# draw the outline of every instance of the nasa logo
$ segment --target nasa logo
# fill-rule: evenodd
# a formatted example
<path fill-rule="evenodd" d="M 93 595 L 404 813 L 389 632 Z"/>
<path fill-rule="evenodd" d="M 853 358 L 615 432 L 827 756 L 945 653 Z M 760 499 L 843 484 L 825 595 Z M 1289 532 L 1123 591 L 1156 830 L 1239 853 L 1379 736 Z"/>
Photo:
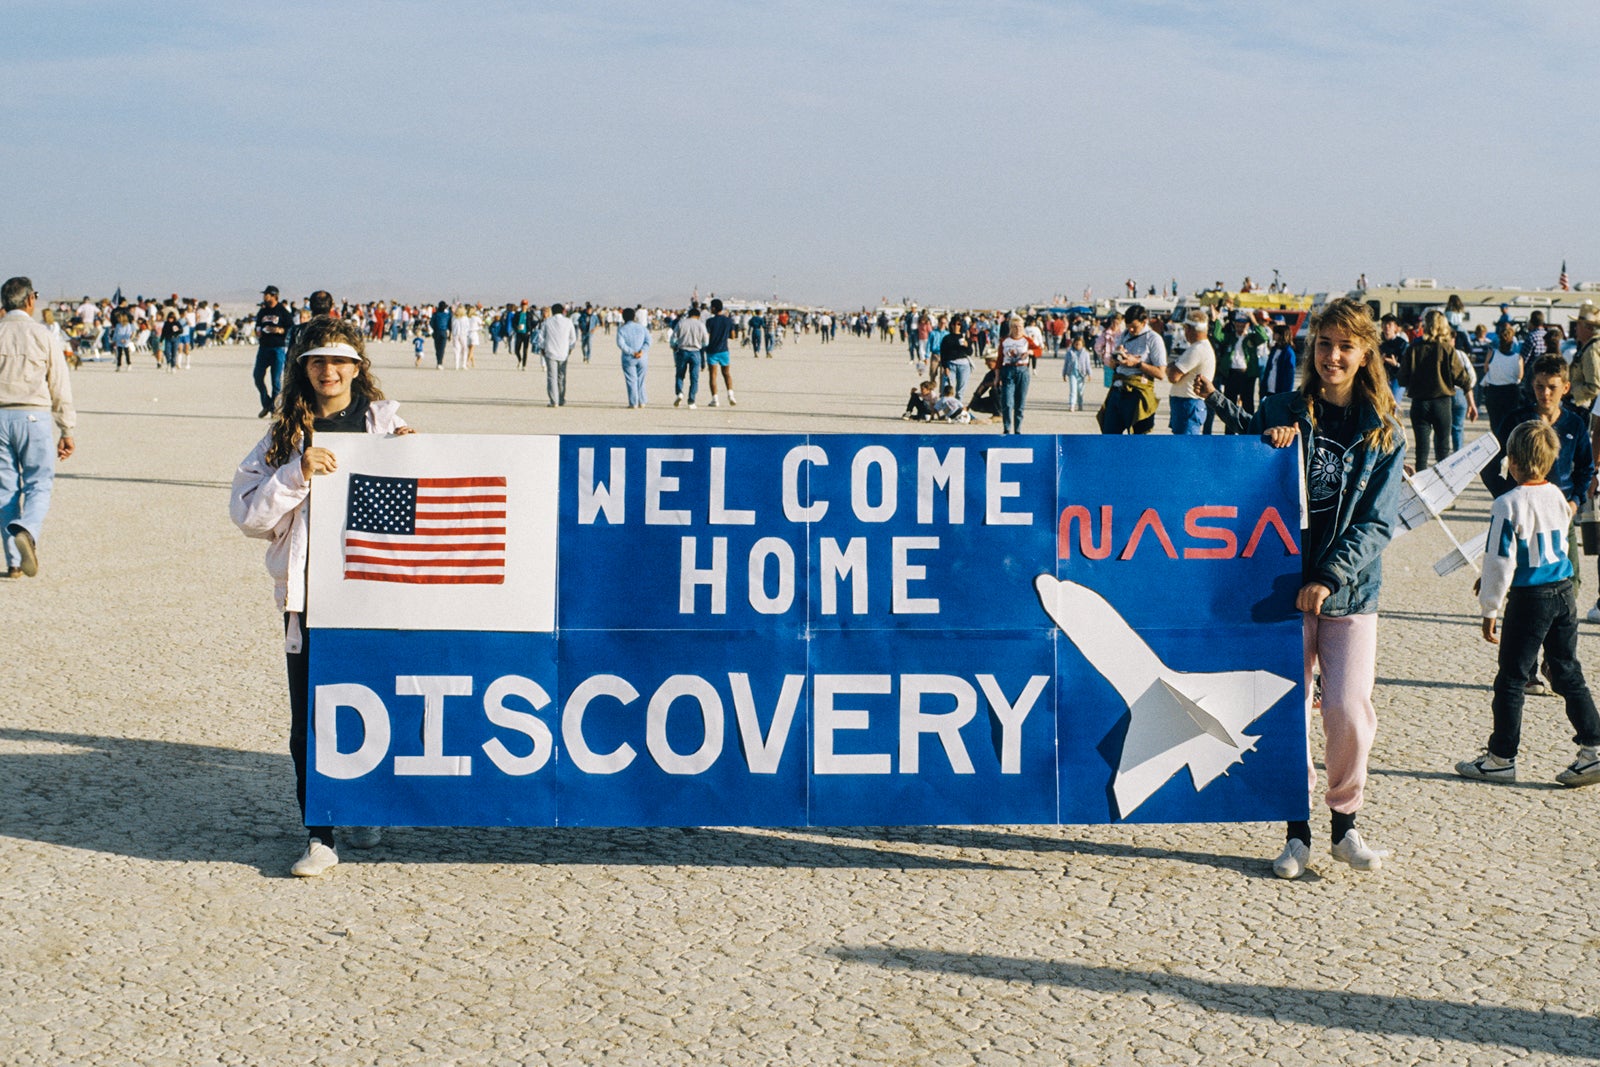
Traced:
<path fill-rule="evenodd" d="M 1202 520 L 1235 520 L 1239 517 L 1238 507 L 1226 505 L 1199 505 L 1186 510 L 1183 519 L 1183 531 L 1193 543 L 1183 546 L 1181 559 L 1217 559 L 1252 558 L 1260 548 L 1264 536 L 1270 531 L 1282 542 L 1287 556 L 1299 555 L 1299 548 L 1276 508 L 1267 505 L 1253 524 L 1241 553 L 1238 535 L 1233 525 L 1207 524 Z M 1089 560 L 1104 560 L 1111 556 L 1116 546 L 1113 505 L 1100 506 L 1098 541 L 1094 536 L 1089 508 L 1082 505 L 1070 505 L 1062 510 L 1058 525 L 1058 559 L 1065 560 L 1073 557 L 1073 523 L 1077 523 L 1077 551 Z M 1179 559 L 1180 555 L 1156 507 L 1146 507 L 1134 523 L 1115 558 L 1120 561 L 1132 560 L 1147 532 L 1169 559 Z"/>

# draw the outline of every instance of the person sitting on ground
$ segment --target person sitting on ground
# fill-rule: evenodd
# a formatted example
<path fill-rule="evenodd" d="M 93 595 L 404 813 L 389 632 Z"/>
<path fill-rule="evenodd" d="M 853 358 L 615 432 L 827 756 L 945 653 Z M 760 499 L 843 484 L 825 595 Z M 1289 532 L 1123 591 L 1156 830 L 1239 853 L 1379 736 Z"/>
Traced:
<path fill-rule="evenodd" d="M 996 367 L 990 366 L 983 378 L 981 379 L 967 403 L 966 410 L 975 417 L 979 415 L 988 416 L 991 422 L 999 420 L 999 375 Z"/>
<path fill-rule="evenodd" d="M 935 417 L 940 421 L 952 421 L 966 423 L 971 421 L 953 386 L 947 386 L 943 388 L 943 393 L 935 405 Z"/>
<path fill-rule="evenodd" d="M 928 379 L 911 391 L 906 408 L 901 417 L 905 420 L 930 420 L 935 416 L 936 394 L 936 382 Z"/>
<path fill-rule="evenodd" d="M 1572 763 L 1555 777 L 1559 784 L 1573 788 L 1600 783 L 1600 719 L 1577 657 L 1578 614 L 1573 586 L 1574 567 L 1569 555 L 1570 501 L 1547 478 L 1561 448 L 1557 432 L 1541 417 L 1515 426 L 1506 443 L 1508 469 L 1517 486 L 1498 497 L 1493 504 L 1480 592 L 1483 639 L 1500 647 L 1492 703 L 1493 729 L 1483 753 L 1456 763 L 1456 772 L 1465 778 L 1504 783 L 1515 783 L 1525 686 L 1543 649 L 1553 689 L 1562 695 L 1579 751 Z M 1497 618 L 1503 610 L 1503 625 L 1497 633 Z"/>

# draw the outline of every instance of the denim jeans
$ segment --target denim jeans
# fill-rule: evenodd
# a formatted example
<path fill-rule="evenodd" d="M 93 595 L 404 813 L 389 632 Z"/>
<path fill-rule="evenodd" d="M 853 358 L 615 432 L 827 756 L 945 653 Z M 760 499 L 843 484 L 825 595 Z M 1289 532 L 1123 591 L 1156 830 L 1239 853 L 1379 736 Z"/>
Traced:
<path fill-rule="evenodd" d="M 255 362 L 253 377 L 263 409 L 271 409 L 274 400 L 280 390 L 282 375 L 288 351 L 287 347 L 260 347 Z M 174 353 L 168 352 L 169 365 L 174 358 Z M 270 376 L 270 392 L 268 392 L 267 382 Z"/>
<path fill-rule="evenodd" d="M 689 383 L 687 399 L 692 405 L 697 401 L 701 354 L 700 350 L 674 350 L 675 378 L 675 394 L 681 397 L 685 395 L 684 380 L 687 375 Z"/>
<path fill-rule="evenodd" d="M 1083 409 L 1086 379 L 1069 373 L 1065 378 L 1068 386 L 1068 404 L 1070 410 L 1079 411 Z"/>
<path fill-rule="evenodd" d="M 1575 731 L 1574 740 L 1581 746 L 1600 745 L 1600 719 L 1576 655 L 1578 616 L 1573 585 L 1569 580 L 1537 586 L 1513 587 L 1508 593 L 1501 624 L 1498 670 L 1493 688 L 1493 729 L 1488 746 L 1490 751 L 1504 760 L 1517 756 L 1526 685 L 1537 669 L 1541 648 L 1548 663 L 1552 688 L 1564 697 L 1566 714 Z"/>
<path fill-rule="evenodd" d="M 1452 405 L 1452 425 L 1451 430 L 1452 452 L 1459 451 L 1463 448 L 1464 431 L 1468 407 L 1467 397 L 1464 389 L 1457 388 Z"/>
<path fill-rule="evenodd" d="M 1169 429 L 1173 435 L 1199 435 L 1204 420 L 1205 408 L 1204 401 L 1191 397 L 1169 397 Z"/>
<path fill-rule="evenodd" d="M 965 393 L 972 369 L 969 361 L 963 360 L 947 364 L 947 368 L 957 398 L 965 402 Z"/>
<path fill-rule="evenodd" d="M 55 468 L 53 419 L 48 409 L 0 408 L 0 538 L 3 544 L 6 567 L 20 566 L 21 558 L 7 529 L 13 522 L 27 529 L 37 545 L 52 493 Z"/>
<path fill-rule="evenodd" d="M 645 379 L 648 366 L 648 355 L 641 355 L 634 357 L 625 353 L 620 356 L 624 376 L 628 403 L 630 407 L 643 407 L 646 401 Z"/>
<path fill-rule="evenodd" d="M 1001 368 L 999 378 L 999 404 L 1003 434 L 1020 433 L 1026 400 L 1031 380 L 1031 369 L 1026 366 L 1007 366 Z"/>

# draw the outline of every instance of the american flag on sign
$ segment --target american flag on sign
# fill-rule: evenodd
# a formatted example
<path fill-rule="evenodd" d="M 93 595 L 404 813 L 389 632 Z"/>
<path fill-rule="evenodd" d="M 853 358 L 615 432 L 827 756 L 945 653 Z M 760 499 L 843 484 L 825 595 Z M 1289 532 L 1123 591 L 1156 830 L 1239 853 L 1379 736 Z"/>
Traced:
<path fill-rule="evenodd" d="M 344 579 L 427 584 L 504 584 L 507 503 L 505 477 L 409 478 L 351 475 L 344 538 Z"/>

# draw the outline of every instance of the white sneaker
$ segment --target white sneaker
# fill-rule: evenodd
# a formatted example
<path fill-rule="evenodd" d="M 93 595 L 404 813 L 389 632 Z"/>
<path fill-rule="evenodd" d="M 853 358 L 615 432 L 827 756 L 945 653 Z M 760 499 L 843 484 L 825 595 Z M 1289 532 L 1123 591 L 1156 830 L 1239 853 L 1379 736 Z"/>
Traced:
<path fill-rule="evenodd" d="M 733 393 L 730 389 L 727 394 L 729 405 L 731 406 L 736 406 L 737 402 Z"/>
<path fill-rule="evenodd" d="M 673 405 L 675 408 L 681 406 L 684 400 L 683 394 L 679 394 L 675 396 L 674 404 Z"/>
<path fill-rule="evenodd" d="M 339 860 L 336 851 L 318 839 L 312 837 L 305 852 L 291 867 L 291 874 L 297 877 L 318 877 L 338 864 Z"/>
<path fill-rule="evenodd" d="M 719 406 L 719 396 L 713 395 L 710 401 L 709 406 L 714 408 Z"/>
<path fill-rule="evenodd" d="M 1350 829 L 1345 835 L 1343 839 L 1333 845 L 1331 851 L 1334 858 L 1349 865 L 1354 869 L 1365 871 L 1377 870 L 1381 867 L 1383 859 L 1389 855 L 1389 851 L 1373 849 L 1364 842 L 1356 829 Z"/>
<path fill-rule="evenodd" d="M 380 845 L 382 838 L 382 831 L 381 827 L 366 826 L 350 827 L 345 834 L 346 843 L 353 848 L 361 850 L 370 849 Z"/>
<path fill-rule="evenodd" d="M 1592 746 L 1580 748 L 1577 759 L 1556 776 L 1556 781 L 1565 787 L 1580 787 L 1600 783 L 1600 750 Z"/>
<path fill-rule="evenodd" d="M 1509 760 L 1496 756 L 1486 749 L 1477 756 L 1457 762 L 1455 768 L 1458 775 L 1471 779 L 1504 783 L 1515 783 L 1517 776 L 1514 757 Z"/>
<path fill-rule="evenodd" d="M 697 409 L 697 404 L 693 402 L 689 402 L 687 406 L 688 410 L 693 410 Z"/>
<path fill-rule="evenodd" d="M 1309 847 L 1297 838 L 1292 838 L 1287 841 L 1282 852 L 1273 863 L 1273 870 L 1276 876 L 1285 879 L 1296 879 L 1308 869 Z"/>

